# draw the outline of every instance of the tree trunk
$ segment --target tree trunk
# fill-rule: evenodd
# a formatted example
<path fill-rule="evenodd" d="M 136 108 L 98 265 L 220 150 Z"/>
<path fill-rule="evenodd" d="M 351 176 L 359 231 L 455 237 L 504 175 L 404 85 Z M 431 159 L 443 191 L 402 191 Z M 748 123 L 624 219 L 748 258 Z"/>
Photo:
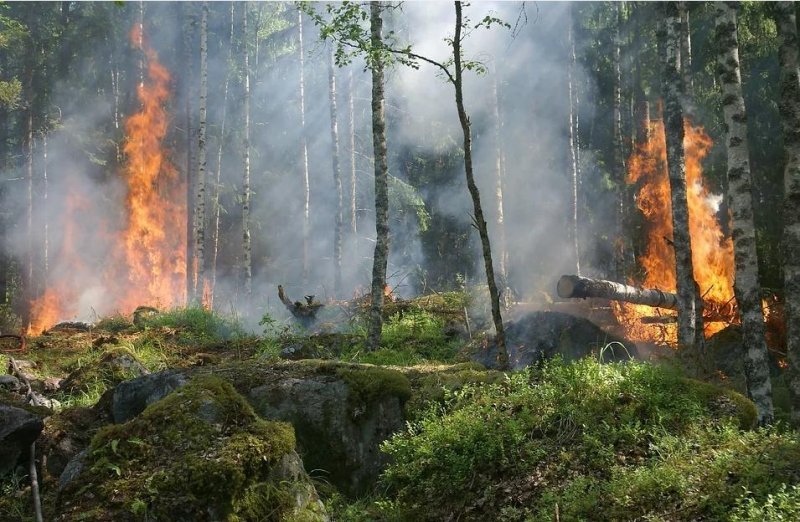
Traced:
<path fill-rule="evenodd" d="M 198 143 L 198 168 L 195 192 L 194 231 L 195 273 L 193 295 L 196 303 L 204 303 L 205 277 L 205 213 L 207 156 L 206 145 L 207 131 L 206 127 L 207 109 L 207 45 L 208 3 L 203 1 L 201 11 L 200 42 L 200 77 Z"/>
<path fill-rule="evenodd" d="M 339 141 L 337 116 L 335 72 L 333 51 L 328 55 L 330 105 L 332 152 L 332 163 L 333 177 L 336 194 L 336 205 L 334 225 L 334 295 L 337 299 L 341 297 L 342 291 L 342 253 L 343 231 L 343 190 L 341 177 Z"/>
<path fill-rule="evenodd" d="M 624 196 L 626 187 L 625 179 L 626 175 L 623 147 L 622 122 L 622 91 L 621 87 L 622 81 L 620 57 L 621 53 L 621 40 L 622 8 L 620 3 L 615 2 L 614 7 L 616 16 L 614 42 L 612 57 L 614 76 L 613 123 L 613 178 L 616 182 L 618 188 L 614 216 L 614 233 L 612 238 L 613 260 L 613 271 L 616 278 L 623 279 L 626 272 L 625 265 L 625 247 L 624 214 L 625 200 Z"/>
<path fill-rule="evenodd" d="M 385 128 L 384 65 L 382 56 L 377 54 L 369 58 L 372 77 L 372 115 L 374 163 L 376 242 L 374 252 L 371 291 L 371 302 L 366 347 L 366 351 L 373 351 L 379 348 L 382 328 L 382 313 L 389 245 L 389 234 L 388 213 L 389 209 L 388 190 L 388 157 Z M 371 1 L 370 7 L 371 47 L 375 49 L 381 49 L 383 45 L 382 38 L 381 2 Z"/>
<path fill-rule="evenodd" d="M 674 310 L 678 308 L 678 295 L 656 289 L 641 288 L 610 281 L 586 278 L 573 275 L 562 275 L 557 284 L 557 293 L 560 298 L 602 298 Z"/>
<path fill-rule="evenodd" d="M 568 69 L 569 125 L 568 133 L 569 143 L 569 160 L 572 197 L 571 235 L 576 274 L 581 275 L 580 262 L 578 211 L 578 196 L 579 176 L 578 165 L 577 138 L 576 134 L 577 130 L 575 108 L 574 83 L 574 73 L 576 60 L 573 29 L 572 6 L 570 12 L 568 31 L 569 51 L 570 55 Z"/>
<path fill-rule="evenodd" d="M 455 74 L 454 79 L 455 97 L 458 114 L 463 134 L 464 160 L 467 185 L 472 199 L 474 210 L 474 220 L 480 235 L 486 275 L 490 294 L 492 315 L 496 331 L 496 341 L 498 349 L 497 362 L 499 368 L 504 369 L 508 367 L 508 356 L 505 343 L 505 334 L 500 307 L 498 290 L 493 266 L 491 249 L 487 226 L 482 210 L 479 190 L 475 182 L 473 171 L 471 141 L 470 122 L 464 107 L 463 97 L 461 40 L 462 22 L 462 6 L 460 1 L 454 2 L 456 14 L 455 34 L 452 42 Z"/>
<path fill-rule="evenodd" d="M 310 187 L 307 142 L 307 134 L 305 118 L 305 78 L 304 74 L 305 60 L 304 52 L 303 17 L 302 10 L 298 8 L 298 42 L 300 66 L 299 88 L 300 100 L 301 134 L 301 160 L 303 191 L 303 220 L 302 227 L 303 255 L 302 266 L 303 272 L 302 276 L 304 284 L 308 284 L 309 270 L 310 217 Z"/>
<path fill-rule="evenodd" d="M 219 237 L 221 210 L 219 202 L 220 194 L 223 150 L 225 137 L 227 109 L 230 79 L 231 74 L 230 65 L 228 65 L 225 74 L 222 114 L 220 126 L 217 160 L 217 167 L 212 196 L 213 228 L 211 269 L 211 278 L 208 307 L 212 310 L 216 285 L 217 265 L 219 246 Z M 230 7 L 229 43 L 227 64 L 232 63 L 235 4 L 231 2 Z"/>
<path fill-rule="evenodd" d="M 49 276 L 49 216 L 48 193 L 48 173 L 47 169 L 48 165 L 47 146 L 47 130 L 42 132 L 42 190 L 43 249 L 43 270 L 42 283 L 45 290 L 48 286 Z"/>
<path fill-rule="evenodd" d="M 251 198 L 250 179 L 250 77 L 247 20 L 247 3 L 243 3 L 242 26 L 243 55 L 244 67 L 244 112 L 245 116 L 244 127 L 243 159 L 244 163 L 242 203 L 243 251 L 243 293 L 246 301 L 250 299 L 252 292 L 252 263 L 250 217 L 250 202 Z"/>
<path fill-rule="evenodd" d="M 760 424 L 770 424 L 773 419 L 773 408 L 763 314 L 761 304 L 756 247 L 756 240 L 751 191 L 752 187 L 750 170 L 746 112 L 742 92 L 736 22 L 736 6 L 730 2 L 716 2 L 716 40 L 718 56 L 717 70 L 723 95 L 722 99 L 725 125 L 727 129 L 727 153 L 728 205 L 732 213 L 732 236 L 734 240 L 735 278 L 734 289 L 742 320 L 742 343 L 746 349 L 744 363 L 748 394 L 757 406 Z"/>
<path fill-rule="evenodd" d="M 683 139 L 684 140 L 683 113 L 681 105 L 682 92 L 681 79 L 677 65 L 680 22 L 676 2 L 665 2 L 664 7 L 665 22 L 661 37 L 662 41 L 661 50 L 663 67 L 662 86 L 664 97 L 664 118 L 667 149 L 667 162 L 672 204 L 673 240 L 676 262 L 676 276 L 679 301 L 678 320 L 678 342 L 681 346 L 694 348 L 702 351 L 704 344 L 702 321 L 702 306 L 699 299 L 698 289 L 693 277 L 692 256 L 689 230 L 687 193 Z"/>
<path fill-rule="evenodd" d="M 786 324 L 787 328 L 787 356 L 789 368 L 786 372 L 792 407 L 792 422 L 796 425 L 800 425 L 800 74 L 798 74 L 798 43 L 795 8 L 795 2 L 777 2 L 775 14 L 780 40 L 780 62 L 781 68 L 780 91 L 780 108 L 784 146 L 785 162 L 784 179 L 785 189 L 783 211 L 784 228 L 782 241 Z"/>
<path fill-rule="evenodd" d="M 23 325 L 28 331 L 31 326 L 31 310 L 35 294 L 33 273 L 34 271 L 33 238 L 33 208 L 34 204 L 33 195 L 34 190 L 33 183 L 33 161 L 34 139 L 32 96 L 33 95 L 31 91 L 29 101 L 31 105 L 28 109 L 27 126 L 26 149 L 27 205 L 26 226 L 27 224 L 26 237 L 26 263 L 24 271 L 25 307 L 23 319 Z M 31 71 L 31 77 L 34 75 Z"/>
<path fill-rule="evenodd" d="M 181 14 L 186 20 L 184 28 L 184 64 L 186 68 L 185 86 L 186 162 L 186 207 L 187 211 L 186 232 L 186 300 L 187 304 L 195 301 L 196 276 L 195 239 L 194 205 L 196 196 L 194 190 L 196 182 L 195 171 L 196 167 L 193 105 L 194 85 L 195 79 L 193 65 L 193 24 L 191 20 L 190 3 L 179 4 Z"/>
<path fill-rule="evenodd" d="M 352 68 L 349 69 L 348 76 L 348 96 L 350 156 L 350 203 L 349 201 L 350 230 L 354 239 L 357 234 L 357 203 L 356 180 L 356 161 L 355 138 L 354 94 L 355 87 Z"/>
<path fill-rule="evenodd" d="M 508 261 L 507 240 L 505 222 L 504 193 L 505 183 L 505 158 L 502 146 L 502 121 L 499 109 L 499 102 L 497 72 L 495 72 L 492 85 L 495 151 L 495 190 L 496 212 L 496 224 L 499 241 L 500 261 L 500 276 L 502 280 L 505 302 L 510 298 L 508 284 Z"/>

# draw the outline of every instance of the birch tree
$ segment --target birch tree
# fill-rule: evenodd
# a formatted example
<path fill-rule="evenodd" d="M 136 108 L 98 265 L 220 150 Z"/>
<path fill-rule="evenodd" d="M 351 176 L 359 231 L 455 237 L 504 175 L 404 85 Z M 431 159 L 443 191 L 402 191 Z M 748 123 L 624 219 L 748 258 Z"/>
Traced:
<path fill-rule="evenodd" d="M 328 53 L 329 88 L 330 106 L 332 153 L 332 164 L 333 178 L 336 195 L 336 206 L 334 220 L 334 295 L 339 299 L 342 291 L 342 254 L 343 232 L 343 189 L 341 176 L 339 139 L 337 115 L 336 92 L 336 79 L 333 53 Z"/>
<path fill-rule="evenodd" d="M 664 100 L 664 123 L 666 139 L 668 172 L 671 194 L 673 233 L 672 241 L 674 246 L 676 266 L 677 293 L 679 298 L 678 321 L 678 344 L 683 347 L 696 349 L 702 351 L 704 343 L 702 321 L 702 306 L 693 273 L 692 256 L 688 218 L 688 207 L 684 147 L 684 131 L 683 110 L 681 106 L 682 92 L 682 80 L 678 67 L 678 55 L 680 20 L 676 2 L 665 2 L 663 12 L 665 17 L 664 26 L 660 31 L 660 47 L 663 70 L 662 85 Z"/>
<path fill-rule="evenodd" d="M 787 378 L 792 407 L 791 417 L 794 424 L 800 425 L 800 74 L 798 70 L 798 41 L 795 8 L 795 2 L 775 2 L 774 13 L 780 39 L 779 57 L 781 70 L 780 81 L 780 99 L 779 108 L 781 116 L 785 158 L 784 177 L 784 197 L 783 214 L 784 224 L 782 241 L 785 303 L 785 319 L 787 327 L 787 357 L 788 361 Z"/>
<path fill-rule="evenodd" d="M 198 141 L 198 163 L 197 178 L 195 186 L 194 237 L 195 268 L 194 275 L 193 294 L 195 301 L 202 301 L 203 295 L 205 274 L 204 270 L 205 262 L 205 213 L 207 156 L 206 143 L 207 131 L 206 127 L 207 109 L 207 63 L 208 3 L 204 1 L 201 8 L 200 41 L 200 83 L 199 106 Z"/>
<path fill-rule="evenodd" d="M 244 165 L 243 174 L 242 201 L 243 263 L 242 267 L 243 279 L 243 288 L 245 299 L 249 299 L 252 292 L 252 260 L 250 220 L 250 203 L 251 199 L 250 176 L 250 80 L 249 54 L 247 3 L 242 7 L 242 29 L 244 77 L 244 117 L 243 160 Z"/>
<path fill-rule="evenodd" d="M 568 134 L 569 148 L 569 164 L 570 172 L 572 205 L 571 226 L 571 235 L 575 268 L 577 276 L 581 274 L 580 261 L 579 228 L 579 157 L 577 139 L 578 122 L 577 117 L 577 99 L 574 82 L 576 58 L 573 25 L 573 7 L 570 7 L 568 27 L 569 62 L 567 75 L 569 106 L 568 114 L 569 118 Z"/>
<path fill-rule="evenodd" d="M 227 110 L 232 61 L 233 57 L 233 42 L 235 5 L 232 1 L 230 8 L 227 66 L 225 76 L 223 91 L 222 113 L 220 125 L 215 180 L 212 193 L 212 208 L 213 218 L 212 239 L 211 278 L 209 300 L 209 307 L 213 309 L 214 294 L 216 286 L 217 268 L 221 211 L 220 198 L 223 152 L 225 140 Z"/>
<path fill-rule="evenodd" d="M 306 127 L 305 110 L 305 56 L 303 26 L 303 10 L 298 8 L 298 41 L 299 63 L 299 97 L 301 125 L 301 140 L 300 161 L 303 190 L 303 204 L 302 241 L 303 257 L 302 261 L 303 279 L 304 284 L 308 282 L 309 264 L 310 220 L 310 186 Z"/>
<path fill-rule="evenodd" d="M 748 394 L 757 407 L 760 424 L 770 424 L 773 418 L 772 396 L 765 333 L 764 320 L 761 304 L 751 190 L 752 186 L 750 169 L 746 111 L 742 92 L 736 21 L 736 5 L 732 2 L 716 2 L 715 36 L 717 49 L 717 71 L 723 95 L 722 99 L 726 134 L 728 193 L 729 208 L 732 212 L 732 234 L 734 242 L 735 275 L 734 290 L 742 321 L 742 341 L 745 348 L 744 363 Z"/>

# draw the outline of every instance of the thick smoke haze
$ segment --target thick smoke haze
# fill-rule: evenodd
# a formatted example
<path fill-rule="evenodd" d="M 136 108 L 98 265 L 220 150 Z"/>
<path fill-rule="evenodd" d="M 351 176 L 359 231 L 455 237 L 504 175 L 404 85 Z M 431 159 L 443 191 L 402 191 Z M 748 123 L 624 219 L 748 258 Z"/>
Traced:
<path fill-rule="evenodd" d="M 369 289 L 375 235 L 370 100 L 371 78 L 362 61 L 336 70 L 340 162 L 345 195 L 343 295 L 333 296 L 335 191 L 332 174 L 328 63 L 331 44 L 319 41 L 319 29 L 304 15 L 305 130 L 301 128 L 297 11 L 293 4 L 275 3 L 248 4 L 250 30 L 258 29 L 258 43 L 250 32 L 252 227 L 253 249 L 253 301 L 245 306 L 241 293 L 241 221 L 244 54 L 241 31 L 242 3 L 234 5 L 233 49 L 229 49 L 231 4 L 211 1 L 209 17 L 207 267 L 212 255 L 213 210 L 210 201 L 219 164 L 221 217 L 215 308 L 257 321 L 265 311 L 278 318 L 287 315 L 277 300 L 276 287 L 282 283 L 293 299 L 312 293 L 319 299 L 352 297 Z M 571 245 L 571 197 L 568 131 L 569 3 L 478 2 L 464 9 L 473 24 L 491 14 L 512 26 L 473 29 L 463 43 L 466 58 L 484 63 L 488 74 L 465 73 L 465 104 L 472 123 L 475 170 L 498 266 L 500 257 L 495 191 L 498 144 L 505 160 L 504 202 L 510 285 L 520 300 L 541 300 L 562 273 L 574 272 L 575 260 Z M 38 293 L 62 280 L 74 291 L 69 314 L 59 320 L 90 319 L 119 311 L 119 300 L 102 283 L 115 256 L 109 238 L 124 225 L 126 188 L 117 149 L 124 140 L 124 119 L 138 109 L 136 95 L 141 54 L 132 49 L 127 35 L 139 16 L 139 4 L 79 3 L 75 9 L 105 9 L 109 22 L 106 44 L 75 48 L 70 72 L 50 93 L 51 132 L 47 133 L 47 159 L 44 163 L 42 135 L 36 138 L 33 237 L 27 236 L 25 162 L 3 176 L 12 180 L 2 203 L 16 219 L 5 247 L 24 264 L 30 244 L 34 250 Z M 467 244 L 440 244 L 441 257 L 453 254 L 446 250 L 460 247 L 471 256 L 444 279 L 478 284 L 485 279 L 476 230 L 471 228 L 472 204 L 466 188 L 460 152 L 462 141 L 452 87 L 433 66 L 424 63 L 416 70 L 396 63 L 387 70 L 386 82 L 390 175 L 398 179 L 391 194 L 399 197 L 403 187 L 414 186 L 433 227 L 444 219 L 469 232 Z M 200 3 L 143 3 L 145 41 L 171 73 L 170 126 L 164 145 L 171 163 L 185 176 L 188 163 L 196 170 Z M 417 53 L 446 64 L 452 56 L 445 39 L 452 35 L 455 18 L 452 2 L 410 2 L 386 13 L 385 26 Z M 391 220 L 390 284 L 403 296 L 436 288 L 428 276 L 436 249 L 423 245 L 415 214 L 395 200 Z M 302 136 L 306 137 L 310 185 L 309 274 L 303 278 L 303 229 Z M 350 160 L 349 94 L 354 99 L 357 235 L 348 233 Z M 449 179 L 434 182 L 409 159 L 415 156 L 450 156 Z M 602 211 L 581 229 L 582 245 L 602 235 Z M 590 92 L 588 76 L 576 66 L 574 82 Z M 594 110 L 590 100 L 581 100 L 580 117 L 587 121 Z M 495 142 L 495 84 L 497 88 L 500 142 Z M 584 156 L 585 175 L 593 175 L 591 157 Z M 43 269 L 46 221 L 48 272 Z M 591 251 L 580 261 L 592 271 Z M 227 106 L 223 94 L 227 75 L 229 87 Z M 46 202 L 42 172 L 47 167 Z M 353 77 L 353 93 L 349 93 L 349 75 Z M 222 142 L 221 166 L 216 158 Z M 225 135 L 220 135 L 224 111 Z"/>

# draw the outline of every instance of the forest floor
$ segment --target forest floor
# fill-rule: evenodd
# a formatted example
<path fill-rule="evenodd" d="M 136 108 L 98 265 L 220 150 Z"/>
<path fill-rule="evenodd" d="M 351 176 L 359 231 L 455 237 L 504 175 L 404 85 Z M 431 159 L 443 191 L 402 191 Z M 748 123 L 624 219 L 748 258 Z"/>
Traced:
<path fill-rule="evenodd" d="M 246 333 L 235 321 L 194 307 L 131 317 L 107 317 L 93 325 L 65 324 L 28 340 L 25 352 L 13 352 L 13 346 L 3 344 L 0 362 L 5 368 L 13 357 L 29 380 L 61 420 L 99 406 L 108 390 L 131 378 L 168 369 L 218 368 L 233 365 L 283 364 L 284 360 L 325 359 L 362 367 L 386 367 L 411 383 L 413 395 L 403 397 L 407 425 L 379 446 L 390 462 L 375 483 L 358 495 L 344 493 L 322 478 L 314 483 L 331 520 L 800 520 L 800 434 L 781 423 L 769 429 L 755 429 L 753 404 L 730 388 L 697 380 L 698 372 L 686 370 L 686 360 L 600 364 L 593 356 L 573 362 L 557 360 L 504 374 L 467 362 L 469 352 L 486 340 L 478 321 L 469 322 L 467 295 L 453 292 L 390 305 L 380 351 L 364 351 L 364 330 L 358 306 L 322 315 L 313 331 L 264 317 L 261 334 Z M 0 520 L 33 520 L 30 486 L 24 472 L 19 470 L 0 479 Z M 59 484 L 42 463 L 42 485 L 46 515 L 52 519 Z M 151 520 L 154 512 L 138 499 L 129 506 L 125 520 Z M 77 442 L 94 448 L 106 422 L 95 420 Z M 250 520 L 244 511 L 209 519 Z M 109 514 L 59 520 L 110 520 Z"/>

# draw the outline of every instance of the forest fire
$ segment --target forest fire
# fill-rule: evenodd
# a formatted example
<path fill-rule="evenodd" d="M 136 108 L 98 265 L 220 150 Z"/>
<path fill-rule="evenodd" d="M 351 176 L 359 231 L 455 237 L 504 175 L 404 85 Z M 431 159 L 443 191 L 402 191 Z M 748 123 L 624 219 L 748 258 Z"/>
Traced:
<path fill-rule="evenodd" d="M 127 191 L 123 207 L 122 230 L 109 233 L 102 232 L 114 228 L 110 223 L 95 223 L 93 231 L 78 229 L 74 224 L 76 216 L 86 205 L 85 195 L 76 190 L 69 193 L 63 218 L 64 233 L 58 257 L 61 268 L 54 276 L 41 296 L 32 303 L 28 333 L 37 334 L 60 320 L 76 317 L 82 312 L 79 308 L 77 273 L 101 279 L 103 298 L 109 311 L 130 312 L 140 305 L 171 306 L 185 301 L 186 247 L 186 218 L 185 185 L 177 170 L 169 161 L 163 142 L 168 131 L 169 117 L 165 107 L 170 97 L 170 72 L 159 62 L 155 51 L 143 45 L 138 24 L 131 33 L 131 42 L 146 56 L 146 75 L 138 86 L 136 95 L 141 108 L 125 120 L 125 163 L 122 173 Z M 87 240 L 87 235 L 109 243 L 103 271 L 84 266 L 80 252 L 80 245 Z"/>
<path fill-rule="evenodd" d="M 718 204 L 703 183 L 701 162 L 711 149 L 712 141 L 702 129 L 685 120 L 685 151 L 689 218 L 694 274 L 706 307 L 704 315 L 711 320 L 705 322 L 705 336 L 710 336 L 736 320 L 736 313 L 733 288 L 734 274 L 734 261 L 732 240 L 724 235 L 717 219 Z M 666 164 L 666 147 L 663 121 L 651 122 L 651 139 L 633 153 L 629 162 L 627 182 L 640 186 L 637 195 L 637 205 L 644 215 L 647 229 L 647 246 L 639 261 L 644 271 L 644 278 L 638 282 L 644 287 L 676 292 L 674 251 L 671 242 L 672 230 L 670 190 Z M 641 318 L 654 316 L 654 309 L 648 306 L 613 302 L 615 314 L 631 339 L 672 344 L 676 342 L 677 331 L 674 323 L 655 321 L 643 324 Z M 674 315 L 674 311 L 663 311 L 664 315 Z"/>

